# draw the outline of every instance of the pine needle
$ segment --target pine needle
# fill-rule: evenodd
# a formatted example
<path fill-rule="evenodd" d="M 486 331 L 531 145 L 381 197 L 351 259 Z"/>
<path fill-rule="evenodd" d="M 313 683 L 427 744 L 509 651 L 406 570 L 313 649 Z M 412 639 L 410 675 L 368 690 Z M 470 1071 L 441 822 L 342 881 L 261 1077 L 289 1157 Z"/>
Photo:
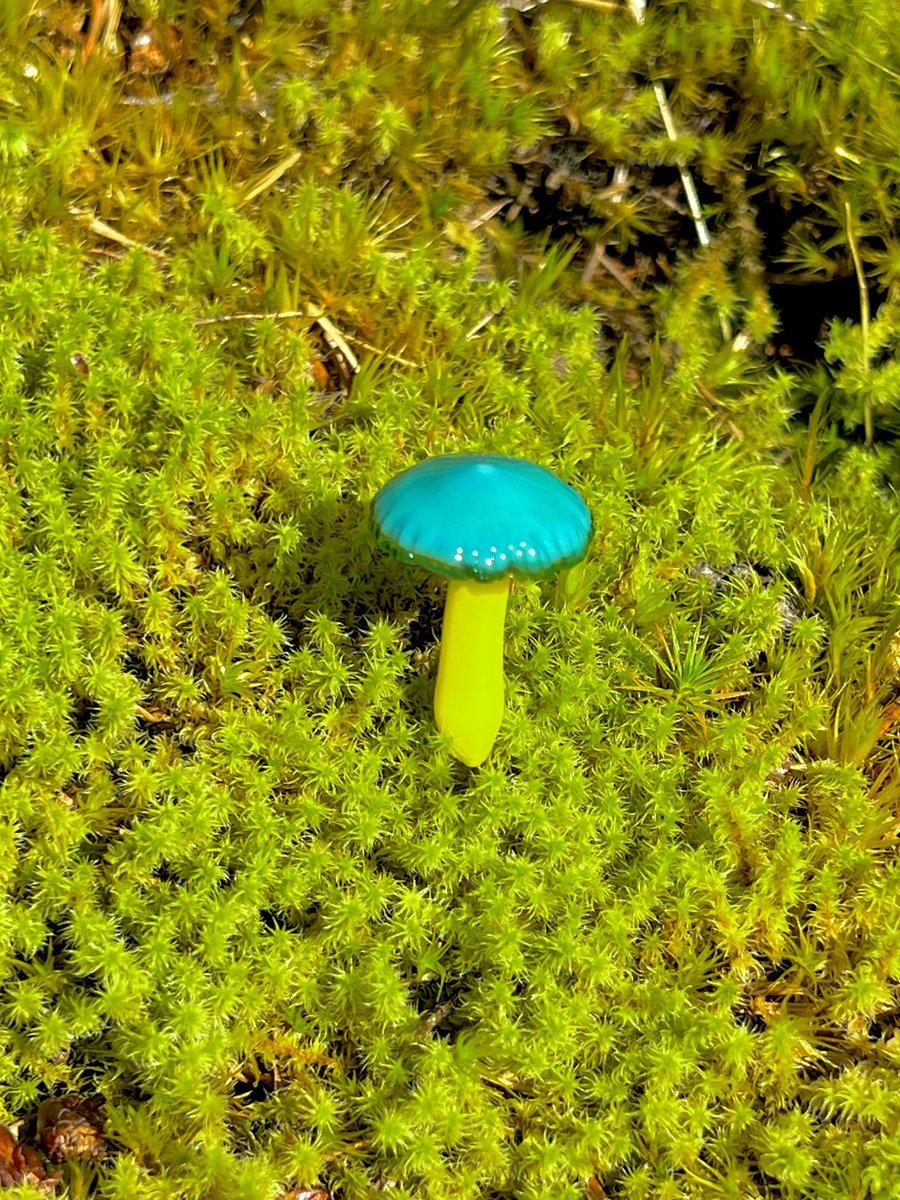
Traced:
<path fill-rule="evenodd" d="M 247 187 L 243 193 L 241 199 L 242 204 L 248 203 L 270 189 L 278 180 L 299 162 L 302 156 L 301 151 L 294 151 L 282 159 Z"/>
<path fill-rule="evenodd" d="M 117 230 L 98 218 L 81 213 L 76 210 L 71 210 L 74 215 L 86 223 L 89 229 L 95 234 L 129 249 L 134 248 L 143 250 L 150 255 L 159 259 L 164 259 L 165 255 L 161 252 L 138 242 Z"/>
<path fill-rule="evenodd" d="M 869 338 L 870 310 L 868 288 L 863 266 L 860 257 L 853 224 L 853 217 L 850 202 L 846 201 L 845 206 L 847 237 L 857 279 L 860 299 L 860 315 L 864 374 L 868 376 L 870 365 L 870 345 Z M 870 397 L 867 393 L 864 400 L 865 445 L 871 449 L 873 442 L 873 418 Z"/>

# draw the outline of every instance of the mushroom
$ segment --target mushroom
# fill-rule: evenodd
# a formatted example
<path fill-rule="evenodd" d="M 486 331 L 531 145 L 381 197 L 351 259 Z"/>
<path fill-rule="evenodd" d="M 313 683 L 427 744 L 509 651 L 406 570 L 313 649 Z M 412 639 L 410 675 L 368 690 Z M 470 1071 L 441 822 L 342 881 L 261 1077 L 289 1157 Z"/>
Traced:
<path fill-rule="evenodd" d="M 453 454 L 431 457 L 397 475 L 376 494 L 372 507 L 373 528 L 380 547 L 403 561 L 419 565 L 449 579 L 434 700 L 436 727 L 452 736 L 452 754 L 470 766 L 478 766 L 488 757 L 501 725 L 504 703 L 503 640 L 506 609 L 512 577 L 541 579 L 584 558 L 592 531 L 592 516 L 579 494 L 547 469 L 529 461 L 493 454 Z"/>

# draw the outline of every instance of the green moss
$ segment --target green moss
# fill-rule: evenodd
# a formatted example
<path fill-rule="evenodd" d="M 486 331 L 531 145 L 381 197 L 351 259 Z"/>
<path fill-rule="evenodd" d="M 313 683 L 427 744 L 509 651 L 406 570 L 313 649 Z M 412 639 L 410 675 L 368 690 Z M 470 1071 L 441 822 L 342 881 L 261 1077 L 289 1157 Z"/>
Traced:
<path fill-rule="evenodd" d="M 799 206 L 818 163 L 822 212 L 853 210 L 862 267 L 890 288 L 892 193 L 893 83 L 864 4 L 805 14 L 831 41 L 748 2 L 706 13 L 663 5 L 646 22 L 557 3 L 530 13 L 514 6 L 405 4 L 165 7 L 188 47 L 157 94 L 112 57 L 80 63 L 41 13 L 2 16 L 11 49 L 1 83 L 11 115 L 0 128 L 0 646 L 0 1119 L 30 1121 L 44 1096 L 82 1091 L 106 1102 L 109 1155 L 95 1173 L 66 1164 L 68 1195 L 269 1199 L 290 1188 L 328 1187 L 336 1196 L 497 1197 L 756 1197 L 888 1200 L 896 1184 L 898 911 L 896 844 L 897 535 L 893 299 L 862 326 L 834 324 L 822 363 L 805 374 L 770 364 L 760 349 L 772 326 L 759 240 L 746 229 L 754 176 L 731 178 L 763 145 L 786 150 L 767 160 L 765 183 Z M 507 626 L 507 711 L 495 752 L 477 772 L 455 763 L 430 714 L 444 585 L 381 554 L 368 527 L 372 496 L 421 455 L 461 450 L 517 455 L 548 465 L 587 499 L 596 530 L 586 562 L 562 580 L 516 587 Z M 579 281 L 590 242 L 626 249 L 649 229 L 672 234 L 651 187 L 604 197 L 563 246 L 495 215 L 494 175 L 564 120 L 589 131 L 595 155 L 649 169 L 672 152 L 641 76 L 665 79 L 699 178 L 722 199 L 712 247 L 680 246 L 667 287 L 629 299 Z M 804 226 L 830 269 L 847 269 L 849 248 Z M 734 130 L 710 81 L 741 92 Z M 865 166 L 837 169 L 831 127 Z M 92 217 L 154 251 L 118 244 Z M 873 447 L 853 444 L 872 412 Z M 629 322 L 640 346 L 611 340 Z M 722 339 L 722 317 L 748 336 Z"/>

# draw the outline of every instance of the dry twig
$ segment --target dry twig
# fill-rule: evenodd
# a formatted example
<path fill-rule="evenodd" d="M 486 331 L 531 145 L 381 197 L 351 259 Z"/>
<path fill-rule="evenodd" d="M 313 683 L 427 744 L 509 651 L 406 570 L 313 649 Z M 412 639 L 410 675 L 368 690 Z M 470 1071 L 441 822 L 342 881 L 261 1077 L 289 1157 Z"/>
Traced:
<path fill-rule="evenodd" d="M 341 332 L 316 306 L 310 305 L 306 309 L 226 314 L 193 319 L 196 326 L 271 320 L 302 319 L 318 324 L 330 348 L 338 350 L 346 361 L 352 373 L 359 372 L 359 363 L 348 343 L 352 342 L 368 352 L 413 369 L 420 369 L 421 364 L 397 354 L 374 345 L 355 335 Z"/>
<path fill-rule="evenodd" d="M 127 248 L 141 249 L 157 259 L 164 259 L 165 255 L 161 252 L 145 245 L 130 238 L 98 218 L 82 213 L 76 209 L 71 209 L 71 214 L 86 223 L 91 232 L 97 235 Z"/>

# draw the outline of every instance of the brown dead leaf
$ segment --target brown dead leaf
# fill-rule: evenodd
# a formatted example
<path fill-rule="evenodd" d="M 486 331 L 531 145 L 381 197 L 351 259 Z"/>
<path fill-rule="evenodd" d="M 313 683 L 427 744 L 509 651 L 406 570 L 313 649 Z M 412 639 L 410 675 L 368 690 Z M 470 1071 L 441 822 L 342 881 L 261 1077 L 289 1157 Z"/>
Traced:
<path fill-rule="evenodd" d="M 39 1153 L 35 1148 L 19 1142 L 14 1132 L 5 1125 L 0 1124 L 0 1188 L 9 1188 L 29 1185 L 42 1192 L 53 1193 L 61 1178 L 60 1174 L 47 1175 Z"/>
<path fill-rule="evenodd" d="M 170 22 L 159 20 L 148 20 L 134 36 L 130 44 L 129 64 L 130 70 L 135 74 L 147 77 L 165 74 L 171 69 L 181 53 L 181 36 L 176 26 Z"/>
<path fill-rule="evenodd" d="M 52 1162 L 61 1163 L 71 1160 L 95 1160 L 103 1158 L 106 1152 L 106 1143 L 102 1135 L 104 1124 L 102 1105 L 96 1100 L 75 1096 L 51 1097 L 39 1105 L 37 1121 L 39 1137 Z"/>

